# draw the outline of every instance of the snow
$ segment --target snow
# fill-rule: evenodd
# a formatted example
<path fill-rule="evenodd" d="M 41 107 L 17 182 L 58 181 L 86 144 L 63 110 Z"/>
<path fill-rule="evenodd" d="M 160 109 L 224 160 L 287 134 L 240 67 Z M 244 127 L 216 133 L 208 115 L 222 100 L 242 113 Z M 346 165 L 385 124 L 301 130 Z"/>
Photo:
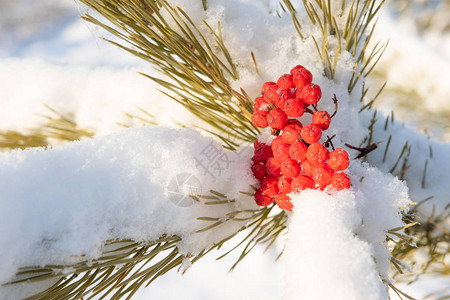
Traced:
<path fill-rule="evenodd" d="M 114 134 L 80 142 L 76 142 L 48 150 L 34 149 L 0 154 L 1 199 L 0 226 L 0 245 L 10 245 L 1 249 L 0 282 L 4 283 L 12 279 L 18 266 L 74 263 L 73 257 L 96 258 L 101 254 L 101 246 L 105 240 L 130 239 L 137 241 L 151 241 L 165 234 L 178 236 L 183 239 L 178 246 L 181 253 L 194 255 L 238 230 L 243 225 L 239 222 L 229 222 L 212 230 L 194 234 L 198 230 L 206 227 L 204 221 L 195 220 L 199 216 L 224 217 L 226 213 L 238 210 L 257 208 L 251 199 L 239 192 L 251 192 L 250 184 L 256 184 L 249 167 L 251 151 L 232 152 L 224 150 L 211 139 L 191 129 L 172 129 L 161 127 L 127 129 Z M 179 187 L 188 183 L 195 185 L 195 193 L 200 195 L 209 194 L 210 189 L 224 193 L 231 199 L 238 199 L 237 203 L 226 205 L 206 205 L 192 201 L 186 204 L 181 202 L 188 192 Z M 178 180 L 183 173 L 189 173 L 190 179 L 184 184 Z M 235 178 L 241 179 L 238 183 Z"/>
<path fill-rule="evenodd" d="M 167 124 L 174 124 L 175 121 L 187 124 L 195 122 L 195 117 L 175 102 L 162 96 L 155 84 L 138 73 L 138 71 L 147 71 L 151 74 L 156 73 L 146 67 L 141 69 L 131 68 L 115 69 L 111 67 L 92 67 L 72 65 L 56 65 L 39 58 L 7 58 L 0 61 L 3 70 L 0 74 L 0 89 L 2 90 L 3 108 L 0 112 L 0 128 L 23 131 L 43 123 L 42 115 L 47 116 L 51 114 L 44 104 L 64 115 L 73 114 L 73 119 L 80 128 L 89 128 L 98 134 L 104 134 L 123 129 L 123 125 L 141 125 L 126 115 L 129 114 L 149 119 L 140 109 L 150 112 L 154 112 L 154 118 L 150 120 L 162 125 Z"/>
<path fill-rule="evenodd" d="M 418 17 L 413 19 L 408 13 L 402 18 L 390 10 L 381 10 L 375 33 L 374 41 L 384 41 L 389 40 L 389 45 L 374 72 L 380 83 L 387 82 L 384 94 L 376 103 L 376 107 L 388 115 L 394 109 L 396 117 L 404 121 L 411 127 L 426 131 L 436 139 L 449 140 L 449 127 L 448 116 L 450 112 L 450 102 L 448 98 L 449 91 L 448 80 L 450 76 L 450 35 L 441 33 L 439 26 L 444 26 L 444 20 L 428 30 L 421 36 L 413 24 L 418 21 Z M 445 8 L 445 1 L 440 1 L 441 9 L 437 8 L 433 15 L 437 19 L 447 19 L 449 7 Z M 411 2 L 411 6 L 419 6 L 424 4 Z"/>
<path fill-rule="evenodd" d="M 286 265 L 286 299 L 387 299 L 386 287 L 382 280 L 389 282 L 389 265 L 390 255 L 385 245 L 385 231 L 402 226 L 400 207 L 408 207 L 410 203 L 406 185 L 391 176 L 387 176 L 378 170 L 365 164 L 353 162 L 350 171 L 353 187 L 349 190 L 324 192 L 308 190 L 290 194 L 294 208 L 289 220 L 289 229 L 285 252 L 283 257 Z"/>
<path fill-rule="evenodd" d="M 92 129 L 97 135 L 92 139 L 58 146 L 48 150 L 39 149 L 0 154 L 0 206 L 1 244 L 0 283 L 10 280 L 19 266 L 72 261 L 71 255 L 98 258 L 104 240 L 121 237 L 147 241 L 164 233 L 180 235 L 183 239 L 178 248 L 185 254 L 195 253 L 237 230 L 237 224 L 230 224 L 199 234 L 192 233 L 206 225 L 195 217 L 222 217 L 226 212 L 254 206 L 253 201 L 237 193 L 254 183 L 249 173 L 248 152 L 221 152 L 228 158 L 232 157 L 229 168 L 216 177 L 202 169 L 197 161 L 214 142 L 193 130 L 167 128 L 177 123 L 200 125 L 195 117 L 159 92 L 156 85 L 136 72 L 158 75 L 138 60 L 99 40 L 99 35 L 114 38 L 76 18 L 85 9 L 65 0 L 32 4 L 28 1 L 18 1 L 15 6 L 0 0 L 5 10 L 0 10 L 0 20 L 15 30 L 1 43 L 0 60 L 0 85 L 1 95 L 0 128 L 24 131 L 43 122 L 41 115 L 48 115 L 43 103 L 62 113 L 71 113 L 79 127 Z M 150 287 L 139 292 L 135 299 L 158 298 L 226 299 L 235 298 L 287 299 L 387 299 L 386 288 L 381 280 L 389 281 L 389 256 L 385 242 L 385 231 L 402 225 L 400 211 L 409 204 L 409 197 L 416 201 L 435 196 L 420 208 L 426 217 L 435 205 L 438 211 L 448 203 L 449 196 L 445 182 L 449 170 L 449 144 L 429 139 L 409 127 L 396 122 L 384 130 L 384 115 L 378 113 L 374 142 L 383 141 L 379 148 L 368 156 L 367 164 L 353 161 L 350 168 L 353 186 L 349 191 L 333 192 L 306 191 L 292 196 L 295 207 L 289 218 L 289 231 L 282 263 L 272 263 L 276 253 L 250 255 L 236 271 L 227 276 L 225 271 L 233 262 L 228 256 L 224 262 L 211 262 L 215 256 L 209 255 L 191 266 L 187 257 L 182 264 L 183 277 L 173 271 Z M 348 53 L 341 53 L 334 82 L 324 77 L 322 64 L 311 38 L 300 41 L 288 15 L 280 18 L 274 12 L 274 1 L 208 0 L 208 11 L 204 12 L 200 1 L 171 1 L 183 8 L 205 33 L 209 30 L 200 22 L 203 17 L 214 29 L 220 19 L 223 36 L 241 75 L 239 80 L 232 82 L 234 88 L 242 87 L 253 97 L 258 96 L 262 82 L 273 81 L 296 64 L 305 64 L 324 93 L 319 109 L 334 111 L 333 94 L 339 99 L 339 109 L 327 134 L 337 136 L 333 142 L 337 148 L 347 143 L 357 146 L 367 134 L 372 111 L 360 113 L 359 92 L 348 95 L 346 84 L 352 72 L 353 60 Z M 433 114 L 448 109 L 446 75 L 449 59 L 446 51 L 438 52 L 395 22 L 385 13 L 379 21 L 376 40 L 386 40 L 383 31 L 392 37 L 385 61 L 390 85 L 404 87 L 414 82 L 413 88 L 424 102 L 420 107 Z M 169 200 L 174 198 L 168 189 L 173 178 L 197 178 L 202 190 L 216 189 L 240 200 L 233 205 L 208 207 L 198 204 L 178 206 Z M 410 167 L 404 183 L 388 174 L 407 139 L 411 142 Z M 161 127 L 123 129 L 123 125 L 142 126 L 125 114 L 143 115 L 139 107 L 154 115 Z M 20 14 L 35 12 L 31 19 L 42 13 L 46 21 L 21 22 Z M 391 133 L 393 137 L 387 159 L 383 162 L 384 148 Z M 386 99 L 378 108 L 388 116 L 392 107 Z M 421 186 L 423 165 L 429 159 L 425 188 Z M 268 144 L 273 137 L 266 130 L 259 138 Z M 260 73 L 255 72 L 250 51 L 254 52 Z M 18 298 L 16 291 L 8 289 L 8 299 Z M 396 119 L 405 120 L 409 114 L 396 113 Z M 311 24 L 302 23 L 306 32 L 312 31 Z M 310 117 L 305 115 L 300 121 L 310 123 Z M 404 53 L 405 45 L 416 51 Z M 339 3 L 333 1 L 333 10 L 339 9 Z M 433 149 L 433 158 L 429 152 L 429 144 Z M 352 158 L 358 153 L 349 151 Z"/>

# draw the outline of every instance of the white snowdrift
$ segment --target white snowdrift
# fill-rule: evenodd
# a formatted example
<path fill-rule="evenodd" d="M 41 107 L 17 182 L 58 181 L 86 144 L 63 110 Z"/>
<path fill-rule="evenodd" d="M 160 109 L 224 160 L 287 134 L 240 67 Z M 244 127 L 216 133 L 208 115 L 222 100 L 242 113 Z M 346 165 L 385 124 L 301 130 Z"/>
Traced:
<path fill-rule="evenodd" d="M 156 127 L 126 130 L 106 136 L 62 146 L 49 150 L 37 149 L 0 154 L 0 265 L 0 283 L 5 282 L 12 279 L 18 267 L 73 262 L 82 254 L 87 258 L 96 258 L 101 252 L 101 246 L 107 240 L 124 238 L 139 241 L 148 241 L 159 237 L 163 234 L 180 236 L 183 240 L 178 246 L 181 252 L 194 254 L 229 235 L 242 226 L 241 222 L 234 222 L 200 234 L 193 232 L 209 225 L 195 219 L 202 216 L 221 217 L 227 212 L 256 207 L 251 198 L 243 195 L 239 191 L 249 191 L 249 184 L 255 184 L 249 166 L 249 152 L 243 151 L 238 154 L 225 151 L 210 138 L 204 137 L 194 130 Z M 207 205 L 191 202 L 185 197 L 188 193 L 208 194 L 211 189 L 226 193 L 231 198 L 239 197 L 242 201 L 227 205 Z M 182 182 L 184 172 L 190 175 L 184 186 Z"/>
<path fill-rule="evenodd" d="M 284 257 L 286 268 L 286 299 L 388 299 L 385 281 L 389 283 L 388 275 L 390 256 L 385 243 L 385 232 L 390 229 L 402 226 L 400 207 L 407 207 L 410 202 L 405 184 L 371 167 L 353 162 L 351 168 L 352 186 L 351 190 L 324 192 L 309 190 L 291 195 L 294 206 L 294 210 L 290 217 L 288 238 Z"/>

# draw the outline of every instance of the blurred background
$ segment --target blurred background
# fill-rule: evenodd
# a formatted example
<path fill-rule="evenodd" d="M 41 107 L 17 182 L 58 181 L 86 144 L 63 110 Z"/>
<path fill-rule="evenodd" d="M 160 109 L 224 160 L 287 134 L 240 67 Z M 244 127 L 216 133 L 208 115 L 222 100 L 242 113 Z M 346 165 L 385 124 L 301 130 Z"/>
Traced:
<path fill-rule="evenodd" d="M 373 41 L 389 41 L 389 45 L 380 62 L 372 74 L 372 79 L 381 85 L 387 80 L 387 85 L 377 103 L 379 109 L 388 113 L 394 109 L 396 116 L 410 125 L 416 127 L 437 139 L 450 141 L 450 0 L 388 0 L 380 14 Z M 87 10 L 74 0 L 44 0 L 40 1 L 26 0 L 0 0 L 0 58 L 24 58 L 37 57 L 58 65 L 122 68 L 138 67 L 142 69 L 146 64 L 98 38 L 103 37 L 115 40 L 113 37 L 79 18 Z"/>
<path fill-rule="evenodd" d="M 0 91 L 0 130 L 23 130 L 41 121 L 36 115 L 48 113 L 41 103 L 48 104 L 59 111 L 68 113 L 78 111 L 77 123 L 87 127 L 96 127 L 95 132 L 107 132 L 117 122 L 127 122 L 123 113 L 133 105 L 142 107 L 149 110 L 147 90 L 154 89 L 154 84 L 138 75 L 136 71 L 146 71 L 149 67 L 138 59 L 101 40 L 100 37 L 115 38 L 81 19 L 80 15 L 87 9 L 74 0 L 0 0 Z M 378 99 L 375 106 L 387 114 L 393 109 L 396 118 L 438 140 L 450 141 L 450 0 L 388 0 L 380 14 L 373 41 L 389 41 L 389 46 L 370 78 L 371 84 L 378 86 L 387 83 L 382 95 Z M 197 263 L 183 276 L 174 272 L 160 279 L 151 287 L 140 292 L 135 299 L 145 299 L 153 295 L 160 299 L 174 299 L 179 297 L 197 299 L 281 299 L 284 287 L 273 278 L 284 276 L 283 265 L 273 263 L 278 251 L 262 256 L 260 251 L 255 251 L 231 274 L 226 273 L 236 257 L 227 258 L 216 263 L 214 253 Z M 99 125 L 89 121 L 99 117 L 94 101 L 124 101 L 129 90 L 142 91 L 136 99 L 128 99 L 121 112 L 112 112 L 114 124 Z M 421 300 L 437 286 L 445 285 L 449 280 L 425 279 L 403 289 Z M 72 106 L 60 101 L 61 97 L 84 97 L 89 100 L 90 109 Z M 55 86 L 46 92 L 37 89 L 33 82 Z M 116 92 L 94 93 L 99 88 L 105 90 L 114 85 Z M 100 78 L 107 78 L 107 84 L 95 81 Z M 76 91 L 68 85 L 76 81 Z M 173 282 L 177 281 L 177 288 L 173 289 Z M 171 117 L 163 115 L 160 120 Z M 174 104 L 174 109 L 180 108 Z M 267 289 L 272 291 L 269 295 Z"/>

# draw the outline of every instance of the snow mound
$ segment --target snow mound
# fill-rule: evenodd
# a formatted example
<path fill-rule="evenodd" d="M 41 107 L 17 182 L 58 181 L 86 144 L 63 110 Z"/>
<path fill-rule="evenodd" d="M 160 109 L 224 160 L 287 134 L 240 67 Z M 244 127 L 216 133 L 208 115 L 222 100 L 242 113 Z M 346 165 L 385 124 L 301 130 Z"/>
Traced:
<path fill-rule="evenodd" d="M 374 168 L 353 162 L 351 175 L 353 184 L 351 190 L 322 192 L 314 190 L 307 190 L 290 195 L 295 208 L 290 216 L 288 237 L 284 257 L 286 268 L 286 299 L 388 299 L 388 294 L 383 280 L 389 282 L 388 275 L 390 255 L 385 243 L 387 230 L 402 226 L 400 207 L 407 207 L 410 202 L 408 198 L 406 185 L 390 175 L 386 175 Z"/>
<path fill-rule="evenodd" d="M 200 217 L 223 217 L 227 212 L 255 207 L 252 200 L 239 192 L 249 192 L 249 184 L 254 184 L 249 165 L 249 151 L 231 152 L 225 151 L 211 139 L 191 129 L 173 129 L 162 127 L 127 129 L 114 134 L 45 150 L 41 148 L 0 154 L 0 236 L 0 283 L 5 282 L 12 279 L 18 267 L 51 264 L 73 264 L 81 255 L 88 259 L 99 257 L 104 241 L 116 239 L 132 239 L 136 241 L 147 241 L 155 239 L 164 234 L 180 236 L 183 240 L 178 246 L 181 252 L 195 254 L 236 231 L 243 225 L 239 222 L 230 222 L 213 230 L 198 233 L 194 232 L 209 225 L 195 218 Z M 225 205 L 205 205 L 189 199 L 188 194 L 208 194 L 211 189 L 224 193 L 231 199 L 239 197 L 243 201 Z"/>

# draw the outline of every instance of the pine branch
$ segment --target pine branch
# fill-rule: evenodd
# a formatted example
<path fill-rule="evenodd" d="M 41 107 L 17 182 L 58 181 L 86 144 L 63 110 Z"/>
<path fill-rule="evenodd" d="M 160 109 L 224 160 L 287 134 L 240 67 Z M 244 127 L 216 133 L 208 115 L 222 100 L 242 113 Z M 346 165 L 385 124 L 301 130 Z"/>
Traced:
<path fill-rule="evenodd" d="M 414 214 L 418 207 L 425 202 L 431 200 L 432 196 L 418 203 L 408 214 L 404 215 L 404 221 L 407 225 L 404 229 L 404 239 L 400 240 L 395 246 L 392 251 L 392 256 L 400 260 L 407 261 L 409 264 L 414 265 L 414 253 L 420 250 L 428 255 L 430 259 L 424 264 L 421 267 L 418 274 L 411 274 L 402 276 L 396 275 L 401 281 L 413 277 L 409 282 L 415 282 L 422 274 L 431 274 L 447 276 L 450 275 L 450 267 L 445 263 L 450 252 L 450 233 L 443 225 L 450 217 L 450 204 L 438 215 L 433 214 L 425 218 L 418 219 Z M 403 274 L 399 270 L 398 273 Z"/>
<path fill-rule="evenodd" d="M 360 79 L 369 75 L 381 57 L 387 46 L 387 43 L 380 46 L 378 44 L 371 50 L 368 58 L 365 54 L 369 52 L 369 46 L 375 26 L 374 18 L 378 13 L 385 1 L 380 2 L 373 0 L 368 1 L 354 0 L 345 16 L 343 17 L 345 1 L 343 1 L 342 14 L 337 16 L 333 15 L 331 9 L 332 1 L 328 0 L 318 0 L 314 2 L 302 0 L 303 6 L 311 23 L 320 29 L 321 36 L 311 35 L 324 67 L 324 73 L 330 79 L 334 80 L 339 55 L 344 51 L 349 52 L 355 59 L 354 71 L 348 85 L 348 91 L 351 93 Z M 300 32 L 302 28 L 298 19 L 293 5 L 290 0 L 283 0 L 284 5 L 287 7 L 293 18 L 294 25 L 299 34 L 300 38 L 304 39 L 305 35 Z M 341 27 L 338 24 L 337 19 L 345 21 L 345 26 Z M 330 42 L 330 40 L 337 41 L 337 46 Z"/>
<path fill-rule="evenodd" d="M 237 91 L 231 88 L 230 82 L 240 77 L 223 39 L 219 22 L 216 29 L 204 22 L 208 32 L 202 32 L 181 8 L 171 6 L 166 0 L 81 0 L 84 4 L 98 12 L 112 25 L 108 25 L 88 14 L 82 18 L 103 28 L 122 40 L 124 44 L 108 41 L 151 64 L 164 75 L 164 79 L 142 74 L 159 84 L 163 93 L 183 106 L 210 126 L 204 130 L 219 137 L 227 148 L 236 149 L 240 141 L 252 142 L 259 132 L 251 123 L 252 101 L 243 90 Z M 101 257 L 93 261 L 82 261 L 76 265 L 31 267 L 21 269 L 17 275 L 19 279 L 11 283 L 28 282 L 57 278 L 58 282 L 48 289 L 28 299 L 68 299 L 98 296 L 114 298 L 130 297 L 142 286 L 146 286 L 170 270 L 179 266 L 185 257 L 178 252 L 175 244 L 181 240 L 177 236 L 165 237 L 144 243 L 132 241 L 109 241 L 104 245 L 108 248 Z M 305 0 L 303 4 L 311 23 L 321 29 L 322 36 L 312 36 L 328 78 L 334 79 L 339 55 L 344 51 L 349 51 L 355 59 L 354 73 L 348 84 L 349 94 L 353 91 L 359 81 L 370 74 L 387 45 L 376 46 L 369 51 L 368 45 L 374 29 L 373 20 L 384 1 L 379 4 L 374 0 L 366 1 L 354 0 L 346 16 L 334 16 L 331 12 L 331 1 L 319 0 L 314 4 Z M 271 216 L 271 207 L 253 211 L 238 211 L 229 213 L 222 218 L 198 217 L 207 224 L 199 232 L 211 230 L 229 222 L 240 222 L 244 224 L 238 232 L 249 229 L 249 234 L 239 243 L 219 259 L 243 245 L 244 249 L 232 269 L 258 244 L 266 243 L 268 249 L 286 230 L 286 214 L 282 212 Z M 396 260 L 411 252 L 411 242 L 407 247 L 402 242 L 408 242 L 408 236 L 398 235 L 396 229 L 388 233 L 401 239 L 402 248 L 393 251 L 393 264 L 400 270 L 402 265 Z M 196 196 L 210 205 L 222 205 L 234 201 L 212 191 L 210 195 Z M 293 23 L 301 39 L 305 36 L 293 5 L 289 0 L 283 0 L 286 8 L 292 15 Z M 236 233 L 190 258 L 194 262 L 234 237 Z M 343 28 L 338 26 L 337 18 L 347 18 Z M 417 226 L 401 228 L 406 231 L 421 227 Z M 335 39 L 338 46 L 331 46 L 330 39 Z M 207 10 L 207 1 L 203 1 L 204 9 Z M 171 21 L 165 20 L 163 15 L 168 15 Z M 366 93 L 363 86 L 363 98 Z"/>
<path fill-rule="evenodd" d="M 162 92 L 183 106 L 214 129 L 209 131 L 218 136 L 227 136 L 227 146 L 233 145 L 233 140 L 252 142 L 259 132 L 250 122 L 252 110 L 252 100 L 244 93 L 232 89 L 229 82 L 238 79 L 239 75 L 229 52 L 223 40 L 219 22 L 215 31 L 207 22 L 203 23 L 209 30 L 204 34 L 181 8 L 171 6 L 167 1 L 161 0 L 150 1 L 146 0 L 139 1 L 135 0 L 124 1 L 108 0 L 101 1 L 91 0 L 80 0 L 85 4 L 98 12 L 114 26 L 109 26 L 88 14 L 82 18 L 105 29 L 121 39 L 125 45 L 108 40 L 111 43 L 140 58 L 149 62 L 168 79 L 163 79 L 148 75 L 142 74 L 157 83 L 163 88 Z M 164 20 L 163 13 L 170 15 L 170 20 Z"/>
<path fill-rule="evenodd" d="M 228 241 L 244 230 L 250 230 L 249 234 L 233 248 L 217 259 L 222 258 L 246 243 L 244 249 L 232 269 L 258 244 L 267 243 L 267 249 L 272 245 L 274 241 L 285 229 L 284 224 L 286 220 L 286 214 L 282 212 L 273 216 L 269 215 L 273 206 L 272 207 L 255 210 L 236 211 L 228 213 L 222 218 L 199 217 L 198 219 L 213 224 L 196 231 L 200 232 L 209 230 L 229 222 L 238 222 L 243 224 L 238 231 L 196 255 L 185 256 L 179 253 L 176 244 L 182 240 L 176 236 L 164 236 L 153 241 L 145 242 L 138 242 L 130 240 L 118 240 L 106 242 L 101 257 L 91 260 L 83 260 L 71 265 L 57 265 L 35 266 L 21 268 L 16 275 L 17 279 L 6 285 L 30 282 L 37 282 L 52 279 L 57 279 L 56 283 L 49 288 L 28 298 L 29 300 L 48 299 L 74 299 L 100 297 L 111 299 L 131 298 L 139 288 L 149 285 L 156 279 L 171 270 L 179 267 L 184 259 L 189 258 L 194 263 L 212 250 L 219 249 Z M 205 205 L 220 205 L 233 201 L 222 194 L 211 190 L 208 195 L 198 195 Z"/>
<path fill-rule="evenodd" d="M 41 147 L 48 146 L 51 142 L 51 140 L 56 140 L 60 142 L 80 140 L 85 137 L 92 137 L 94 134 L 92 130 L 80 128 L 70 115 L 64 115 L 45 105 L 50 115 L 41 115 L 41 116 L 45 122 L 36 128 L 25 130 L 25 132 L 11 131 L 0 132 L 0 150 L 4 150 L 23 149 L 33 147 Z"/>

